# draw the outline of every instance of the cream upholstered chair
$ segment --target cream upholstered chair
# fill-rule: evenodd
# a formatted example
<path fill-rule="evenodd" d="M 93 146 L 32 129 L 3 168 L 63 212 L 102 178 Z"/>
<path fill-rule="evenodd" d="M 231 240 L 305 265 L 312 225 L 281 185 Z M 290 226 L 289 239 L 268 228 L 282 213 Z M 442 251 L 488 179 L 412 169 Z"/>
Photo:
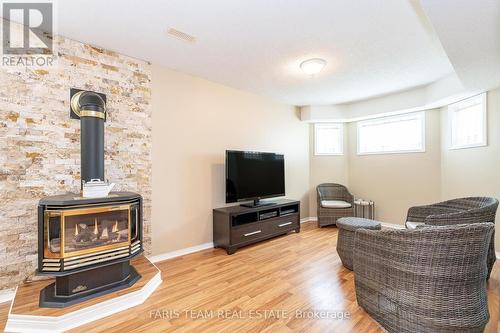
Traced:
<path fill-rule="evenodd" d="M 354 216 L 354 199 L 353 195 L 349 193 L 348 189 L 344 185 L 332 183 L 325 183 L 317 186 L 317 207 L 318 225 L 319 227 L 336 224 L 337 218 Z"/>

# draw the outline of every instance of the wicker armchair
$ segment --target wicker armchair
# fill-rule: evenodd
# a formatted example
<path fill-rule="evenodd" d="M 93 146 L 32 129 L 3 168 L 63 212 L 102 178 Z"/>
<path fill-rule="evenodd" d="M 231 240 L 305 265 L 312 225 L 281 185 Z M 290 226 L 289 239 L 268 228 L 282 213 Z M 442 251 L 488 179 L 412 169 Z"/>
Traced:
<path fill-rule="evenodd" d="M 486 259 L 489 244 L 494 227 L 492 223 L 483 223 L 438 227 L 424 227 L 413 230 L 384 230 L 380 231 L 361 229 L 355 232 L 354 272 L 357 303 L 362 307 L 388 331 L 400 333 L 435 332 L 482 332 L 489 318 L 486 288 Z"/>
<path fill-rule="evenodd" d="M 354 216 L 354 199 L 353 195 L 349 193 L 348 189 L 343 185 L 332 183 L 325 183 L 317 186 L 317 206 L 318 226 L 321 227 L 336 224 L 337 218 Z M 321 202 L 325 200 L 332 200 L 343 201 L 350 204 L 350 207 L 340 208 L 336 208 L 324 207 Z"/>
<path fill-rule="evenodd" d="M 406 222 L 407 229 L 421 223 L 427 225 L 438 226 L 460 224 L 477 223 L 490 222 L 495 223 L 495 219 L 496 213 L 499 203 L 497 199 L 489 197 L 468 197 L 466 198 L 454 199 L 430 205 L 411 207 L 408 211 Z M 487 259 L 488 273 L 487 277 L 489 280 L 496 258 L 494 232 L 493 233 Z"/>

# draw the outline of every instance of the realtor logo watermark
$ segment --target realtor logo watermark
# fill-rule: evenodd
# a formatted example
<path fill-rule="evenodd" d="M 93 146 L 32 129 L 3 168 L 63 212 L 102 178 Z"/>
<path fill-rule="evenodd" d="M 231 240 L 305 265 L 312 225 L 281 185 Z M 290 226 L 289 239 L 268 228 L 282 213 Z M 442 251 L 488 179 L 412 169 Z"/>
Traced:
<path fill-rule="evenodd" d="M 294 311 L 290 311 L 283 309 L 252 309 L 248 310 L 220 309 L 189 309 L 185 310 L 165 309 L 153 309 L 149 311 L 149 318 L 153 320 L 158 320 L 160 319 L 167 320 L 183 318 L 191 320 L 208 319 L 215 319 L 213 318 L 234 320 L 247 319 L 293 319 L 316 320 L 326 319 L 327 320 L 347 320 L 351 318 L 351 313 L 347 311 L 325 310 L 302 310 L 298 309 Z"/>
<path fill-rule="evenodd" d="M 53 32 L 54 26 L 53 3 L 49 2 L 32 2 L 28 3 L 22 2 L 2 2 L 2 14 L 3 18 L 2 25 L 2 60 L 1 65 L 11 67 L 45 67 L 54 65 L 54 53 Z"/>

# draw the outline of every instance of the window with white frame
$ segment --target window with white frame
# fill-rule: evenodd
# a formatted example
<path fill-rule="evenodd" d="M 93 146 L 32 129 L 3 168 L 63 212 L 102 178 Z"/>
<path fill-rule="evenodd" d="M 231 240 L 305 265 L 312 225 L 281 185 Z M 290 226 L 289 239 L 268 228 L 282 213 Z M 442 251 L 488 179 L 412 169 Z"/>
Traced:
<path fill-rule="evenodd" d="M 448 115 L 450 132 L 450 149 L 457 149 L 483 146 L 487 145 L 486 93 L 475 96 L 448 106 Z"/>
<path fill-rule="evenodd" d="M 315 155 L 343 155 L 343 123 L 316 123 L 315 126 Z"/>
<path fill-rule="evenodd" d="M 400 153 L 409 152 L 421 152 L 425 151 L 425 112 L 417 112 L 406 114 L 367 120 L 358 122 L 357 126 L 358 142 L 358 154 Z"/>

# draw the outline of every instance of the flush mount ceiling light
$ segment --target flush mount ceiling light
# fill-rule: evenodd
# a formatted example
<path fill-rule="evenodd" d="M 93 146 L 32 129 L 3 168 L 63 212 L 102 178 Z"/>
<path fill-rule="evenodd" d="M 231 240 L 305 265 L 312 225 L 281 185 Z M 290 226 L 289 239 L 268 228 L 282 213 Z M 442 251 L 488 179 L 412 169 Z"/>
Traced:
<path fill-rule="evenodd" d="M 301 68 L 303 72 L 309 75 L 313 75 L 317 74 L 325 67 L 327 62 L 323 59 L 319 58 L 314 58 L 303 61 L 300 65 L 300 69 Z"/>

